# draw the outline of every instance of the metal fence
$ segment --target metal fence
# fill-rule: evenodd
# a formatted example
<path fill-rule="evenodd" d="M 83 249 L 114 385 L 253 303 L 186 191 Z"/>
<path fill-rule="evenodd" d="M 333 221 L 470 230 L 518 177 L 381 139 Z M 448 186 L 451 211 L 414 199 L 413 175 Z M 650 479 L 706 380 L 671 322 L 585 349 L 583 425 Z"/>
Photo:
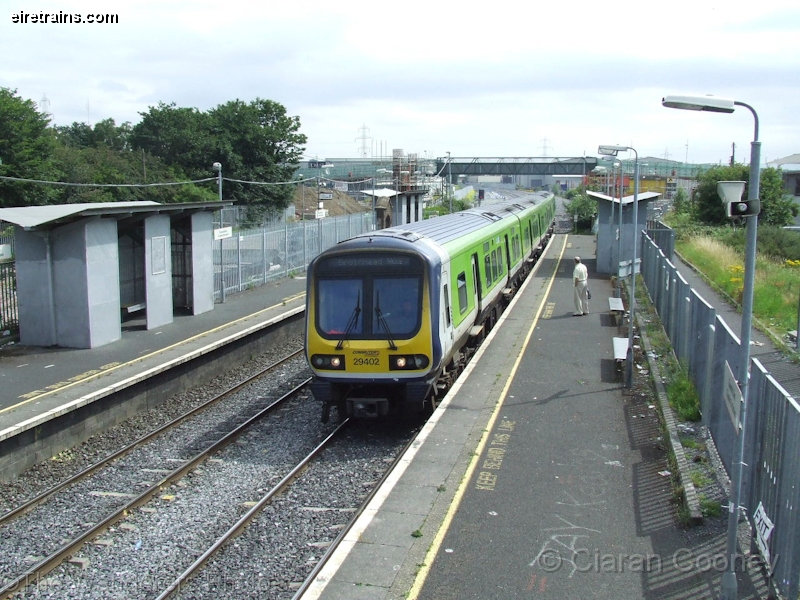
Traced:
<path fill-rule="evenodd" d="M 742 500 L 753 531 L 766 538 L 766 545 L 760 549 L 767 563 L 771 565 L 772 582 L 784 597 L 796 599 L 800 588 L 800 486 L 800 405 L 768 371 L 759 359 L 752 358 L 750 364 L 750 380 L 746 421 Z M 737 381 L 741 381 L 740 364 L 740 341 L 717 312 L 690 287 L 664 252 L 649 235 L 643 235 L 641 272 L 648 290 L 678 359 L 686 364 L 700 397 L 703 423 L 707 426 L 729 474 L 737 435 L 731 413 L 722 393 L 727 362 Z"/>
<path fill-rule="evenodd" d="M 8 335 L 4 332 L 18 329 L 19 320 L 17 302 L 15 263 L 12 261 L 0 262 L 0 328 L 2 331 L 0 335 Z"/>
<path fill-rule="evenodd" d="M 294 273 L 304 271 L 309 263 L 317 254 L 343 240 L 372 230 L 372 218 L 370 213 L 356 213 L 312 221 L 282 222 L 256 229 L 241 231 L 232 237 L 214 242 L 215 279 L 214 283 L 215 299 L 224 301 L 225 296 L 263 284 L 269 281 L 290 276 Z"/>

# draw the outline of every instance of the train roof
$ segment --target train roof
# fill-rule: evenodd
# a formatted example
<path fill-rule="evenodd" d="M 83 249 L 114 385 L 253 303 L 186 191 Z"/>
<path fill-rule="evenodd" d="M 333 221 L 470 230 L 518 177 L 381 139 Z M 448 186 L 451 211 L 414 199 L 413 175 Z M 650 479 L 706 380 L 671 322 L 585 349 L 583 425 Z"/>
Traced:
<path fill-rule="evenodd" d="M 463 211 L 400 226 L 391 227 L 373 232 L 362 234 L 356 237 L 389 237 L 408 240 L 412 242 L 425 237 L 441 245 L 445 245 L 486 226 L 488 223 L 499 222 L 535 207 L 554 196 L 549 193 L 538 193 L 527 197 L 493 203 L 483 207 L 474 207 Z"/>

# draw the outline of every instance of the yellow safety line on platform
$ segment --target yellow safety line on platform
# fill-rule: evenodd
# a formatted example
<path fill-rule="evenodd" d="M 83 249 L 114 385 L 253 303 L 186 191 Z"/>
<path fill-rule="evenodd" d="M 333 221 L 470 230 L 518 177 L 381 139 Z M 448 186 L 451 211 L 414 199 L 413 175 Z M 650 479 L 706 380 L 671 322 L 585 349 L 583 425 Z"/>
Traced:
<path fill-rule="evenodd" d="M 567 247 L 568 234 L 564 239 L 564 243 L 545 293 L 520 350 L 501 393 L 498 401 L 484 431 L 482 438 L 473 454 L 473 458 L 463 478 L 451 504 L 417 574 L 414 583 L 408 593 L 407 600 L 416 600 L 426 580 L 435 557 L 438 553 L 444 538 L 451 524 L 466 491 L 469 486 L 495 422 L 503 406 L 508 392 L 539 319 L 548 298 L 562 259 Z"/>
<path fill-rule="evenodd" d="M 16 409 L 28 403 L 86 382 L 98 378 L 123 367 L 128 366 L 165 352 L 186 343 L 231 326 L 243 321 L 257 316 L 272 309 L 279 308 L 286 305 L 286 303 L 305 296 L 305 292 L 302 292 L 285 298 L 278 304 L 268 307 L 225 324 L 203 332 L 179 342 L 129 361 L 101 371 L 92 375 L 58 388 L 53 389 L 13 405 L 0 410 L 0 414 Z"/>

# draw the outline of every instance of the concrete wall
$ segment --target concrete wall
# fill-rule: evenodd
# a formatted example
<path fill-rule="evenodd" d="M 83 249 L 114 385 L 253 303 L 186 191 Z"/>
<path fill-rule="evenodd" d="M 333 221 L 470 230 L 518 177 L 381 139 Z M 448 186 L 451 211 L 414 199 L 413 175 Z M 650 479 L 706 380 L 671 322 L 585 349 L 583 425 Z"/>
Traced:
<path fill-rule="evenodd" d="M 619 239 L 619 203 L 614 203 L 613 223 L 610 222 L 612 217 L 612 202 L 598 199 L 598 224 L 597 235 L 596 268 L 598 273 L 611 274 L 616 274 L 620 260 Z M 633 248 L 634 230 L 632 226 L 633 220 L 633 203 L 623 205 L 621 240 L 621 261 L 628 261 L 632 258 Z M 640 200 L 637 215 L 640 231 L 646 228 L 649 200 Z M 637 251 L 637 260 L 641 257 L 641 247 Z"/>
<path fill-rule="evenodd" d="M 17 289 L 21 344 L 47 347 L 55 345 L 57 340 L 55 326 L 54 315 L 51 310 L 53 302 L 50 295 L 52 291 L 50 270 L 48 262 L 48 239 L 45 233 L 28 232 L 17 226 L 15 230 L 15 246 Z"/>
<path fill-rule="evenodd" d="M 119 340 L 121 336 L 120 316 L 118 244 L 116 221 L 112 219 L 82 220 L 54 230 L 53 240 L 54 262 L 54 293 L 57 330 L 57 344 L 63 347 L 92 348 Z"/>
<path fill-rule="evenodd" d="M 212 310 L 214 306 L 214 271 L 213 248 L 213 214 L 209 212 L 194 213 L 191 218 L 192 228 L 192 310 L 195 315 Z"/>
<path fill-rule="evenodd" d="M 145 264 L 146 308 L 147 330 L 173 322 L 171 242 L 170 219 L 168 215 L 155 215 L 145 218 Z"/>

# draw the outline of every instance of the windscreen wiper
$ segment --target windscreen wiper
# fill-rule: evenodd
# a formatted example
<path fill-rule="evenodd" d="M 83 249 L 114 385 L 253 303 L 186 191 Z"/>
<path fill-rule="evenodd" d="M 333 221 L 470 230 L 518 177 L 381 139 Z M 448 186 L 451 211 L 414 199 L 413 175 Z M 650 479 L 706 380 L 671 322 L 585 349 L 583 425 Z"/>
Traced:
<path fill-rule="evenodd" d="M 391 332 L 380 308 L 379 299 L 379 291 L 376 291 L 376 305 L 374 310 L 379 323 L 387 333 L 388 340 L 389 346 L 391 350 L 397 350 L 398 348 L 394 342 L 392 336 Z"/>
<path fill-rule="evenodd" d="M 341 350 L 344 342 L 349 336 L 357 324 L 359 316 L 361 312 L 360 303 L 360 290 L 357 294 L 357 301 L 349 320 L 344 333 L 337 343 L 336 350 Z"/>

